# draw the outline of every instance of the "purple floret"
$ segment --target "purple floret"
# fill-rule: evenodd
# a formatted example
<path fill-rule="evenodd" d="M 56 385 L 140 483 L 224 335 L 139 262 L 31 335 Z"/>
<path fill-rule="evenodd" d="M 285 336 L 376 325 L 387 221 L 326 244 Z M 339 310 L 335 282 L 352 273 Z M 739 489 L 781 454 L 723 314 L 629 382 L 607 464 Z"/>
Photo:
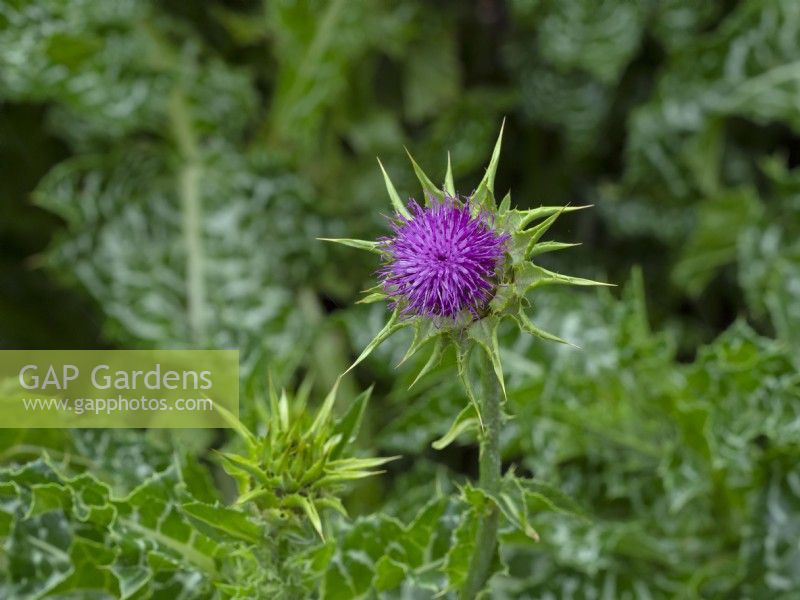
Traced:
<path fill-rule="evenodd" d="M 412 199 L 407 206 L 413 217 L 408 219 L 399 215 L 392 225 L 394 236 L 382 239 L 387 255 L 387 262 L 380 271 L 383 288 L 403 314 L 433 317 L 454 317 L 465 309 L 477 317 L 490 298 L 495 286 L 494 280 L 510 235 L 495 230 L 489 217 L 482 214 L 471 216 L 469 204 L 463 204 L 451 197 L 447 197 L 441 202 L 434 202 L 431 207 L 422 208 Z"/>

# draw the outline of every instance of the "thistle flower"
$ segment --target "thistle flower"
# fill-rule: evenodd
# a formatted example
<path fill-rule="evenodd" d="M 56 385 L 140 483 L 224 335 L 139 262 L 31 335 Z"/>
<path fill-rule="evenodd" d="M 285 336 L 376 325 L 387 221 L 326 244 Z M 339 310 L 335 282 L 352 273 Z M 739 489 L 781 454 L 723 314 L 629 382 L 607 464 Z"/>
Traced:
<path fill-rule="evenodd" d="M 469 360 L 475 349 L 488 358 L 503 394 L 505 390 L 496 329 L 505 318 L 513 319 L 521 330 L 546 340 L 568 343 L 558 337 L 537 327 L 526 313 L 530 306 L 527 294 L 544 285 L 563 285 L 594 286 L 607 284 L 553 272 L 535 263 L 534 259 L 541 254 L 571 247 L 576 244 L 540 240 L 560 215 L 587 207 L 542 206 L 523 210 L 512 209 L 509 193 L 498 205 L 493 191 L 503 134 L 502 128 L 483 178 L 466 203 L 458 200 L 449 159 L 443 187 L 436 186 L 409 154 L 412 166 L 421 185 L 426 202 L 424 208 L 412 200 L 404 204 L 380 161 L 386 188 L 396 215 L 392 222 L 393 235 L 373 241 L 350 239 L 325 239 L 381 255 L 383 265 L 379 270 L 380 285 L 367 290 L 361 304 L 388 300 L 392 312 L 384 326 L 351 366 L 349 370 L 361 362 L 380 344 L 398 330 L 409 327 L 414 329 L 414 338 L 403 362 L 423 347 L 432 345 L 431 355 L 418 374 L 415 382 L 437 365 L 446 346 L 455 346 L 459 376 L 470 401 L 449 432 L 433 446 L 443 447 L 461 433 L 482 427 L 482 418 L 470 376 Z"/>
<path fill-rule="evenodd" d="M 461 311 L 467 310 L 476 317 L 483 311 L 496 285 L 495 281 L 509 235 L 495 230 L 488 214 L 482 213 L 472 217 L 468 203 L 462 203 L 446 194 L 443 201 L 434 201 L 430 207 L 422 208 L 413 199 L 408 203 L 411 219 L 398 214 L 391 226 L 395 236 L 380 239 L 386 252 L 384 267 L 379 271 L 384 291 L 390 299 L 393 307 L 398 307 L 402 315 L 455 318 Z"/>

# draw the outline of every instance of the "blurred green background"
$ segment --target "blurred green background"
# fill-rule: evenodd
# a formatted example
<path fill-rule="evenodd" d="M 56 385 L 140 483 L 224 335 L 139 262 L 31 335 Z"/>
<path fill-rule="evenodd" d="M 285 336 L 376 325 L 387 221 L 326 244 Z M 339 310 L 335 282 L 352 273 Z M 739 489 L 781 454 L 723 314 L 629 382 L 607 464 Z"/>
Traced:
<path fill-rule="evenodd" d="M 560 218 L 551 237 L 583 245 L 546 260 L 548 268 L 618 283 L 612 292 L 549 290 L 532 297 L 535 322 L 583 348 L 555 347 L 505 332 L 503 347 L 513 419 L 503 440 L 506 464 L 560 486 L 593 516 L 589 522 L 550 515 L 536 521 L 543 541 L 508 550 L 509 574 L 495 578 L 492 598 L 800 597 L 800 170 L 800 3 L 790 0 L 507 0 L 367 0 L 183 1 L 0 0 L 0 348 L 240 347 L 244 374 L 243 419 L 257 421 L 248 399 L 261 393 L 268 368 L 279 383 L 290 387 L 311 376 L 318 398 L 381 326 L 386 307 L 354 305 L 360 291 L 373 285 L 374 257 L 317 242 L 316 237 L 374 238 L 385 232 L 389 204 L 375 158 L 379 155 L 403 197 L 420 196 L 403 147 L 441 181 L 450 151 L 458 190 L 467 195 L 476 186 L 503 117 L 507 125 L 496 189 L 520 206 L 593 204 L 594 208 Z M 410 392 L 413 367 L 394 368 L 409 342 L 400 336 L 379 349 L 346 383 L 342 404 L 373 382 L 376 386 L 360 445 L 374 454 L 401 453 L 405 458 L 346 501 L 354 514 L 384 513 L 408 521 L 435 483 L 473 476 L 478 450 L 469 441 L 436 453 L 429 442 L 443 434 L 465 401 L 451 377 L 451 359 Z M 55 447 L 75 443 L 31 430 L 1 444 Z M 189 444 L 200 459 L 225 440 L 210 434 Z"/>

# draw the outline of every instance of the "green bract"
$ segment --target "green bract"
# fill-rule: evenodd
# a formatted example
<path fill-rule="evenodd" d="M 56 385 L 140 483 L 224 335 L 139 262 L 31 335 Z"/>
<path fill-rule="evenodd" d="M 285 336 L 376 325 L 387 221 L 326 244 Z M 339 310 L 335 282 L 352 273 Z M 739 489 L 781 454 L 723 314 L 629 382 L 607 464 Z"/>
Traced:
<path fill-rule="evenodd" d="M 239 486 L 238 505 L 253 506 L 272 527 L 304 531 L 306 523 L 310 523 L 320 538 L 325 539 L 320 512 L 329 507 L 346 516 L 346 511 L 335 492 L 340 491 L 343 483 L 377 474 L 376 468 L 398 457 L 358 458 L 346 457 L 346 450 L 357 434 L 371 389 L 360 394 L 340 420 L 333 420 L 332 415 L 338 384 L 338 379 L 313 420 L 305 410 L 307 391 L 302 389 L 291 402 L 285 391 L 278 395 L 274 387 L 270 385 L 270 413 L 264 416 L 267 425 L 267 434 L 257 437 L 234 418 L 236 429 L 246 446 L 244 453 L 219 452 L 225 470 L 236 479 Z"/>
<path fill-rule="evenodd" d="M 484 314 L 478 319 L 466 313 L 450 321 L 432 321 L 429 317 L 401 315 L 398 308 L 394 309 L 387 322 L 350 367 L 349 371 L 369 356 L 373 350 L 394 333 L 405 328 L 413 328 L 414 338 L 402 362 L 406 361 L 424 347 L 432 348 L 429 357 L 419 372 L 414 383 L 438 364 L 445 349 L 452 344 L 456 352 L 459 376 L 470 399 L 470 405 L 458 416 L 449 433 L 433 444 L 438 449 L 443 448 L 462 432 L 474 429 L 483 423 L 469 372 L 469 363 L 476 347 L 488 357 L 504 395 L 505 385 L 497 338 L 498 325 L 506 318 L 513 319 L 521 330 L 545 340 L 568 343 L 559 337 L 538 327 L 527 313 L 530 305 L 527 295 L 534 289 L 547 285 L 604 286 L 609 284 L 553 272 L 537 264 L 534 259 L 543 254 L 571 247 L 577 244 L 542 240 L 543 236 L 561 214 L 582 209 L 588 206 L 543 206 L 524 210 L 512 209 L 510 193 L 505 195 L 498 206 L 495 194 L 495 177 L 499 161 L 503 131 L 502 127 L 484 176 L 470 198 L 472 214 L 484 213 L 492 221 L 496 230 L 510 235 L 494 294 Z M 410 160 L 428 206 L 434 201 L 457 196 L 450 159 L 442 188 L 437 187 L 409 154 Z M 379 160 L 380 166 L 393 209 L 406 219 L 411 217 L 389 177 Z M 385 251 L 380 242 L 350 239 L 326 239 L 330 241 L 384 255 Z M 388 299 L 381 285 L 366 291 L 361 303 L 370 303 Z"/>

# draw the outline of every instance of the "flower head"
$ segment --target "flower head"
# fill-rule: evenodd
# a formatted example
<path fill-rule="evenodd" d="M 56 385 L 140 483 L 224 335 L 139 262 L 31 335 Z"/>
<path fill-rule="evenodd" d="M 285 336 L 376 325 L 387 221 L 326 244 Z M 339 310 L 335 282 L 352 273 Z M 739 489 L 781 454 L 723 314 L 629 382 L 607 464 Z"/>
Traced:
<path fill-rule="evenodd" d="M 413 201 L 404 205 L 387 172 L 379 162 L 390 201 L 396 214 L 392 223 L 393 235 L 375 241 L 346 238 L 323 239 L 378 254 L 383 258 L 379 285 L 366 290 L 360 304 L 390 300 L 392 311 L 385 324 L 352 364 L 348 371 L 363 361 L 383 342 L 401 329 L 413 328 L 414 337 L 402 363 L 425 347 L 433 349 L 414 381 L 434 369 L 448 346 L 455 347 L 458 372 L 467 392 L 478 423 L 480 419 L 469 376 L 471 355 L 475 350 L 488 356 L 501 387 L 505 391 L 498 338 L 498 325 L 507 318 L 515 321 L 520 330 L 545 340 L 568 343 L 534 324 L 527 312 L 531 305 L 526 295 L 544 285 L 594 286 L 607 284 L 551 271 L 538 264 L 539 255 L 568 248 L 574 244 L 541 239 L 560 215 L 588 207 L 582 206 L 541 206 L 524 209 L 512 208 L 509 193 L 498 204 L 494 189 L 503 133 L 502 127 L 483 177 L 466 203 L 458 200 L 449 157 L 443 187 L 435 185 L 410 155 L 411 164 L 426 197 L 424 208 Z M 472 417 L 460 415 L 454 427 L 461 432 Z M 452 439 L 449 433 L 442 440 Z"/>
<path fill-rule="evenodd" d="M 380 273 L 384 291 L 404 314 L 432 317 L 454 317 L 465 310 L 477 315 L 491 297 L 496 273 L 501 262 L 509 235 L 495 230 L 491 218 L 483 212 L 473 217 L 468 203 L 462 203 L 447 194 L 442 201 L 434 201 L 430 207 L 422 208 L 413 199 L 408 205 L 410 219 L 398 214 L 392 225 L 394 236 L 381 240 L 386 253 L 387 260 Z"/>

